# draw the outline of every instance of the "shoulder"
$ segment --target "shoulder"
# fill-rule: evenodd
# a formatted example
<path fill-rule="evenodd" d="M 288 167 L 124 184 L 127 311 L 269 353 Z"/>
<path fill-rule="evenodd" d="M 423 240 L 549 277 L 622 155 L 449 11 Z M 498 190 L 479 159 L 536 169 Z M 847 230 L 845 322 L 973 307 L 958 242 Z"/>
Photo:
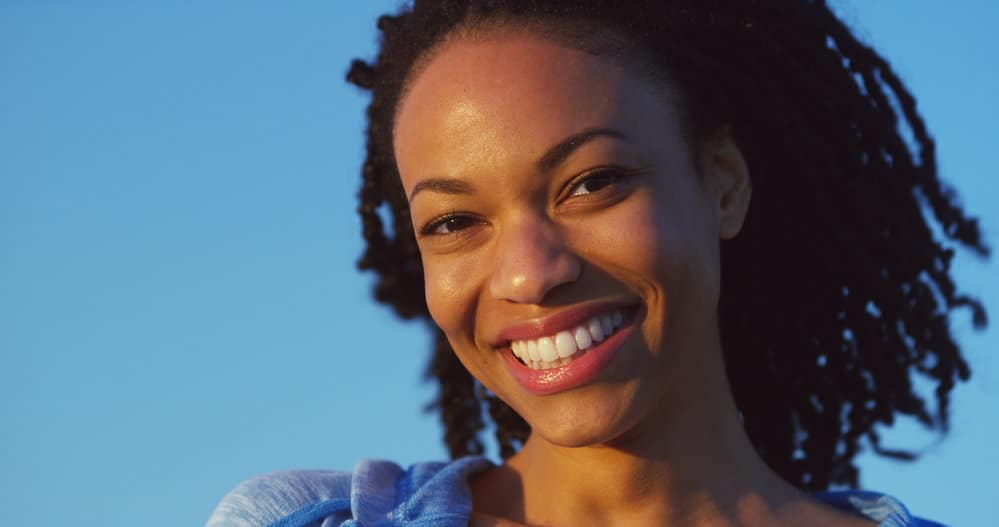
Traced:
<path fill-rule="evenodd" d="M 392 462 L 379 460 L 363 460 L 351 472 L 314 470 L 276 472 L 252 478 L 239 484 L 222 499 L 207 522 L 206 527 L 303 527 L 331 519 L 334 526 L 352 518 L 365 525 L 394 525 L 398 522 L 430 522 L 426 525 L 464 525 L 472 508 L 467 488 L 468 477 L 491 466 L 490 461 L 480 457 L 470 457 L 447 463 L 419 463 L 405 469 Z"/>
<path fill-rule="evenodd" d="M 907 507 L 899 500 L 891 496 L 877 492 L 857 490 L 845 490 L 843 491 L 829 491 L 816 494 L 816 498 L 839 509 L 856 513 L 869 519 L 879 522 L 879 527 L 945 527 L 942 524 L 912 515 Z"/>
<path fill-rule="evenodd" d="M 351 473 L 343 471 L 305 470 L 295 470 L 269 473 L 251 478 L 240 483 L 222 498 L 207 522 L 206 527 L 265 527 L 314 504 L 338 500 L 341 505 L 349 505 Z"/>

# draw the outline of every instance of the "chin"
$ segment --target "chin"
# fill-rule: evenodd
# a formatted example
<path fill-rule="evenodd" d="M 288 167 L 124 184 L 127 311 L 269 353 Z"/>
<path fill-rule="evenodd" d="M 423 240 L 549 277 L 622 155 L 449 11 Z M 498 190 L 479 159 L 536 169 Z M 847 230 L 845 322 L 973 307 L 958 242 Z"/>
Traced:
<path fill-rule="evenodd" d="M 637 419 L 633 415 L 636 409 L 629 402 L 623 401 L 611 405 L 606 397 L 598 401 L 575 400 L 575 404 L 561 405 L 542 415 L 536 414 L 527 420 L 531 424 L 532 435 L 554 445 L 570 448 L 592 446 L 610 443 L 627 432 Z"/>

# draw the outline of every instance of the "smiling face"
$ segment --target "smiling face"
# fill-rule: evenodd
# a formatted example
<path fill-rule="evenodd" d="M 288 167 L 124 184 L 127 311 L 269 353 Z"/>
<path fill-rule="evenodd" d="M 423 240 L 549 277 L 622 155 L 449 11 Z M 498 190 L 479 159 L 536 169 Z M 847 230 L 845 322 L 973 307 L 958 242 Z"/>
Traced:
<path fill-rule="evenodd" d="M 643 422 L 658 422 L 665 413 L 695 402 L 725 379 L 719 356 L 716 315 L 719 287 L 719 239 L 737 233 L 748 201 L 748 181 L 739 151 L 724 136 L 706 146 L 696 160 L 691 154 L 669 88 L 614 62 L 526 33 L 498 32 L 481 39 L 458 39 L 443 45 L 417 72 L 396 112 L 394 150 L 422 257 L 428 307 L 464 365 L 482 384 L 509 404 L 532 426 L 533 434 L 560 445 L 575 446 L 613 441 Z"/>

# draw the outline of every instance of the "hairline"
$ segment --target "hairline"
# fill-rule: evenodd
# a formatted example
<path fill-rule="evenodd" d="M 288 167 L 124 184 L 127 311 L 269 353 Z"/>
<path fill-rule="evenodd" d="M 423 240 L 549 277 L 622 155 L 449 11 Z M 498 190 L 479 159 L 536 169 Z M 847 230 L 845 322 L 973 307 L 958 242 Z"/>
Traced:
<path fill-rule="evenodd" d="M 679 118 L 683 136 L 692 154 L 696 153 L 700 142 L 683 89 L 669 74 L 664 65 L 655 59 L 655 53 L 644 46 L 634 38 L 625 36 L 618 30 L 602 26 L 598 23 L 584 18 L 543 18 L 517 17 L 508 15 L 486 16 L 473 14 L 457 24 L 435 40 L 429 47 L 418 55 L 402 78 L 392 113 L 391 130 L 393 145 L 397 117 L 414 81 L 440 53 L 459 42 L 488 42 L 510 37 L 527 36 L 549 41 L 557 45 L 580 51 L 602 60 L 615 61 L 629 72 L 648 82 L 673 105 Z"/>

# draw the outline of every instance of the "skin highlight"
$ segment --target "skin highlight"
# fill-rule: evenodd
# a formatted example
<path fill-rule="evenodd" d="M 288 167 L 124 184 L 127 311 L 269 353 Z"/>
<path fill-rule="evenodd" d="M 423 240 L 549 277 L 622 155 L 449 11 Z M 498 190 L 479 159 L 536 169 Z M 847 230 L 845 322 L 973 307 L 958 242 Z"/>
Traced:
<path fill-rule="evenodd" d="M 524 447 L 505 464 L 473 480 L 475 524 L 495 525 L 869 525 L 816 502 L 778 477 L 759 458 L 742 429 L 725 373 L 717 312 L 720 287 L 720 241 L 738 236 L 752 196 L 750 178 L 743 155 L 723 126 L 691 155 L 670 89 L 618 64 L 527 33 L 496 32 L 495 37 L 448 41 L 411 77 L 396 114 L 393 146 L 423 264 L 427 306 L 460 360 L 473 376 L 527 420 L 533 430 Z M 540 318 L 593 301 L 634 304 L 639 329 L 624 343 L 612 363 L 591 383 L 541 397 L 527 392 L 513 380 L 492 341 L 506 324 Z M 567 147 L 556 163 L 540 162 L 569 136 L 594 129 L 614 130 Z"/>

